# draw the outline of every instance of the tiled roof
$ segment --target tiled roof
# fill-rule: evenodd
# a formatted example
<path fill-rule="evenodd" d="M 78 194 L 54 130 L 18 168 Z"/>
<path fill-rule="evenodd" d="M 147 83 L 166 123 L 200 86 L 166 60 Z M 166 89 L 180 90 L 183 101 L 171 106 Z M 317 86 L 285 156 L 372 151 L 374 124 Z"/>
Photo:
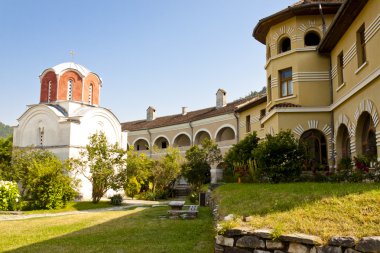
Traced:
<path fill-rule="evenodd" d="M 270 111 L 276 108 L 282 108 L 297 107 L 301 107 L 301 105 L 294 104 L 290 103 L 278 103 L 280 104 L 276 104 L 269 109 L 269 111 Z"/>
<path fill-rule="evenodd" d="M 179 114 L 160 117 L 150 121 L 144 120 L 140 120 L 122 123 L 122 130 L 133 131 L 169 126 L 179 124 L 186 123 L 194 121 L 208 118 L 222 115 L 226 114 L 233 113 L 238 106 L 247 102 L 253 99 L 251 96 L 247 98 L 241 99 L 227 104 L 226 106 L 220 108 L 212 107 L 189 112 L 185 115 Z"/>

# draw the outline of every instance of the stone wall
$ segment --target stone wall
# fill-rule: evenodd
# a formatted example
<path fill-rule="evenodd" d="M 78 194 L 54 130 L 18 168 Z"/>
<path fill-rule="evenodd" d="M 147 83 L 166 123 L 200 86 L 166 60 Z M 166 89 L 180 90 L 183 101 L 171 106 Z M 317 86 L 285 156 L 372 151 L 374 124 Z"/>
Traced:
<path fill-rule="evenodd" d="M 251 231 L 240 228 L 226 230 L 223 235 L 216 235 L 215 253 L 219 253 L 223 252 L 228 253 L 355 253 L 364 252 L 373 253 L 380 252 L 380 236 L 364 237 L 359 240 L 358 238 L 346 236 L 336 236 L 331 238 L 325 246 L 320 237 L 297 233 L 280 235 L 275 239 L 273 239 L 274 231 L 269 229 L 263 229 Z"/>

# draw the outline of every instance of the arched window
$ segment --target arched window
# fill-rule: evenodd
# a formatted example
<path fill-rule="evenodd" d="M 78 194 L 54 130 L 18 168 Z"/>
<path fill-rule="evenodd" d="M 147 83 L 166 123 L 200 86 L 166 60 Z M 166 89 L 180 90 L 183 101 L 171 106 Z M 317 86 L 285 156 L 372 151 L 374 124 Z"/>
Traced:
<path fill-rule="evenodd" d="M 89 88 L 89 92 L 88 103 L 91 104 L 92 104 L 93 90 L 93 84 L 90 84 Z"/>
<path fill-rule="evenodd" d="M 68 89 L 67 98 L 68 100 L 72 100 L 72 95 L 73 91 L 72 93 L 73 87 L 73 81 L 70 79 L 68 82 Z"/>
<path fill-rule="evenodd" d="M 286 37 L 285 37 L 281 39 L 279 45 L 279 53 L 284 53 L 282 52 L 290 51 L 291 49 L 291 42 L 290 38 Z"/>
<path fill-rule="evenodd" d="M 48 86 L 48 102 L 50 102 L 51 98 L 51 88 L 52 84 L 51 81 L 49 81 Z"/>
<path fill-rule="evenodd" d="M 304 38 L 304 42 L 305 46 L 315 46 L 319 45 L 320 41 L 320 37 L 319 34 L 313 31 L 311 31 L 307 33 Z"/>

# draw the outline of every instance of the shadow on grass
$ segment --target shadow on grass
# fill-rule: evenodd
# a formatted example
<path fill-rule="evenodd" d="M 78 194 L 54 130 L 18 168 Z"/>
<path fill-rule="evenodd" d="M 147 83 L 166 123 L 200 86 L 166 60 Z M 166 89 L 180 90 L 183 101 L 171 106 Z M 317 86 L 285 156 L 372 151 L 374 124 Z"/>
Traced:
<path fill-rule="evenodd" d="M 289 211 L 289 210 L 327 198 L 336 197 L 341 197 L 353 194 L 358 194 L 370 191 L 376 190 L 380 191 L 380 183 L 289 183 L 287 184 L 227 184 L 217 188 L 214 195 L 217 199 L 219 203 L 219 213 L 223 216 L 231 213 L 244 216 L 253 215 L 259 215 L 263 216 L 272 213 Z"/>
<path fill-rule="evenodd" d="M 211 213 L 208 208 L 201 208 L 198 218 L 193 220 L 181 220 L 161 219 L 158 217 L 168 212 L 166 207 L 151 208 L 135 212 L 97 225 L 81 229 L 77 231 L 59 236 L 55 238 L 35 243 L 12 250 L 6 251 L 7 253 L 32 252 L 134 252 L 212 252 L 213 246 L 213 225 Z M 49 230 L 53 231 L 57 231 L 59 224 L 54 224 L 54 218 L 44 218 Z M 18 234 L 17 236 L 24 236 L 27 241 L 28 234 Z M 68 216 L 67 219 L 75 219 L 75 216 Z M 110 212 L 103 212 L 106 215 Z M 33 233 L 33 231 L 28 231 L 28 233 Z"/>

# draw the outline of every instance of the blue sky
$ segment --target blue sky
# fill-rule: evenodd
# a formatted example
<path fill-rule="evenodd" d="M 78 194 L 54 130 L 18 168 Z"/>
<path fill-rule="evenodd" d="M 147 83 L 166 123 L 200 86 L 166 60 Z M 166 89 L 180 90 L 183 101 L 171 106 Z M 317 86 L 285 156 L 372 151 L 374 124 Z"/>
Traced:
<path fill-rule="evenodd" d="M 227 90 L 228 102 L 244 96 L 253 90 L 260 90 L 265 84 L 265 46 L 256 41 L 252 36 L 252 31 L 258 20 L 285 8 L 296 0 L 115 0 L 109 1 L 79 0 L 52 1 L 0 0 L 0 76 L 1 80 L 0 111 L 0 121 L 12 125 L 17 125 L 17 119 L 26 109 L 26 105 L 38 103 L 40 89 L 38 76 L 45 69 L 71 60 L 69 50 L 75 50 L 74 61 L 85 66 L 103 78 L 100 105 L 112 110 L 121 122 L 145 118 L 147 106 L 155 106 L 158 116 L 180 113 L 181 107 L 186 106 L 191 110 L 214 106 L 216 89 L 221 88 Z"/>

